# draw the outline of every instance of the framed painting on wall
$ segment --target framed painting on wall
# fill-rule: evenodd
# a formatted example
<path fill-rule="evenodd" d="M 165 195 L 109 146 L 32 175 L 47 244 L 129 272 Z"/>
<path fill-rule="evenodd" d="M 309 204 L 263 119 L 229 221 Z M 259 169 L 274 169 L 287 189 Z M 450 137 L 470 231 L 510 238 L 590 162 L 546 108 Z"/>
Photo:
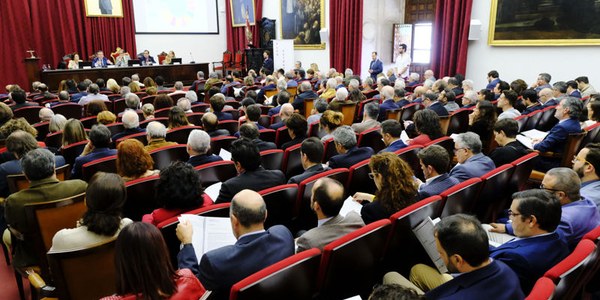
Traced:
<path fill-rule="evenodd" d="M 246 25 L 246 18 L 248 18 L 249 25 L 255 25 L 255 13 L 254 9 L 255 7 L 254 0 L 229 0 L 231 9 L 232 21 L 232 27 L 242 27 Z"/>
<path fill-rule="evenodd" d="M 586 45 L 600 45 L 600 22 L 597 21 L 597 17 L 600 12 L 600 0 L 546 0 L 536 1 L 506 0 L 492 0 L 491 7 L 488 44 L 495 46 L 563 46 Z"/>
<path fill-rule="evenodd" d="M 325 44 L 321 41 L 320 32 L 325 25 L 325 0 L 281 0 L 281 23 L 282 39 L 289 39 L 294 40 L 294 49 L 325 49 Z"/>
<path fill-rule="evenodd" d="M 84 0 L 85 7 L 86 13 L 86 17 L 123 17 L 122 0 Z"/>

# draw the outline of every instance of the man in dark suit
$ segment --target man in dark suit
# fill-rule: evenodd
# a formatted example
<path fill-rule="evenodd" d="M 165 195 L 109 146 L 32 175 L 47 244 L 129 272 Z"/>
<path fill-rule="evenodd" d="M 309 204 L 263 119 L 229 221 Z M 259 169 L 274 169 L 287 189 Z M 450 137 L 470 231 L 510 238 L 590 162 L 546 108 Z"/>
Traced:
<path fill-rule="evenodd" d="M 256 125 L 252 123 L 245 123 L 240 127 L 239 136 L 240 138 L 244 138 L 250 141 L 258 147 L 259 152 L 267 150 L 277 149 L 276 143 L 264 141 L 259 138 L 260 132 Z"/>
<path fill-rule="evenodd" d="M 283 225 L 276 225 L 265 230 L 264 224 L 267 214 L 267 209 L 263 198 L 256 192 L 245 189 L 235 194 L 231 202 L 230 215 L 232 229 L 237 241 L 234 245 L 225 246 L 205 253 L 201 257 L 199 265 L 192 243 L 193 228 L 189 221 L 182 221 L 177 228 L 177 235 L 184 246 L 178 254 L 178 268 L 188 268 L 197 276 L 204 287 L 213 292 L 212 299 L 228 299 L 231 286 L 237 282 L 262 269 L 286 258 L 294 254 L 294 243 L 292 234 Z"/>
<path fill-rule="evenodd" d="M 264 103 L 265 99 L 265 92 L 267 91 L 271 91 L 277 89 L 276 83 L 274 77 L 270 75 L 266 77 L 265 85 L 261 88 L 257 95 L 257 102 L 260 103 Z"/>
<path fill-rule="evenodd" d="M 328 162 L 328 166 L 333 169 L 338 168 L 347 168 L 372 156 L 374 153 L 373 149 L 369 147 L 357 147 L 357 142 L 356 135 L 350 126 L 344 125 L 333 131 L 332 134 L 336 150 L 339 154 L 332 157 Z"/>
<path fill-rule="evenodd" d="M 450 164 L 450 159 L 447 150 L 441 146 L 437 145 L 431 145 L 419 151 L 417 155 L 418 156 L 423 174 L 426 180 L 425 183 L 421 184 L 418 191 L 421 200 L 431 196 L 439 194 L 451 187 L 461 182 L 457 179 L 449 176 L 447 172 Z"/>
<path fill-rule="evenodd" d="M 370 77 L 374 80 L 372 81 L 377 81 L 377 75 L 383 72 L 383 65 L 382 60 L 378 59 L 378 55 L 376 51 L 372 52 L 372 61 L 370 62 L 370 66 L 368 72 L 370 73 Z"/>
<path fill-rule="evenodd" d="M 78 179 L 82 177 L 82 166 L 87 163 L 105 157 L 116 155 L 116 149 L 109 149 L 111 141 L 111 132 L 105 125 L 99 124 L 101 125 L 94 125 L 89 134 L 89 142 L 85 147 L 81 155 L 75 159 L 74 165 L 71 174 L 71 178 Z"/>
<path fill-rule="evenodd" d="M 201 119 L 204 130 L 206 131 L 211 138 L 221 136 L 229 136 L 230 134 L 228 130 L 224 129 L 218 129 L 217 127 L 218 123 L 218 119 L 216 115 L 212 113 L 209 112 L 204 114 Z"/>
<path fill-rule="evenodd" d="M 13 111 L 20 108 L 32 106 L 37 106 L 37 104 L 29 102 L 27 100 L 25 91 L 20 89 L 14 91 L 9 94 L 9 98 L 15 102 L 16 104 L 12 106 L 11 105 L 12 112 Z"/>
<path fill-rule="evenodd" d="M 111 61 L 106 57 L 104 55 L 103 50 L 102 52 L 101 50 L 96 53 L 96 57 L 92 60 L 92 67 L 95 68 L 101 68 L 106 67 L 109 65 L 113 65 L 112 61 Z"/>
<path fill-rule="evenodd" d="M 112 140 L 116 141 L 124 137 L 134 134 L 140 133 L 146 131 L 146 129 L 139 126 L 139 116 L 135 110 L 129 109 L 124 112 L 122 116 L 122 121 L 124 129 L 123 131 L 117 133 L 112 136 Z"/>
<path fill-rule="evenodd" d="M 336 180 L 329 178 L 320 178 L 313 186 L 310 206 L 317 216 L 318 220 L 318 227 L 311 229 L 300 236 L 297 241 L 297 252 L 301 252 L 313 248 L 317 248 L 321 249 L 326 245 L 342 236 L 362 227 L 364 223 L 360 215 L 353 211 L 349 212 L 344 216 L 339 214 L 344 202 L 344 186 Z"/>
<path fill-rule="evenodd" d="M 233 115 L 232 117 L 231 113 L 226 113 L 222 112 L 222 111 L 225 106 L 225 96 L 222 94 L 218 93 L 209 98 L 209 99 L 211 111 L 217 116 L 218 120 L 218 121 L 229 120 L 233 120 Z"/>
<path fill-rule="evenodd" d="M 324 151 L 324 147 L 322 142 L 318 138 L 314 137 L 310 137 L 302 142 L 301 149 L 300 153 L 302 166 L 305 171 L 301 174 L 294 176 L 289 179 L 288 183 L 294 183 L 299 184 L 304 180 L 314 175 L 321 173 L 321 172 L 329 170 L 329 167 L 324 167 L 321 162 L 323 155 Z"/>
<path fill-rule="evenodd" d="M 493 71 L 488 72 L 487 77 L 488 75 L 487 79 L 489 83 L 487 84 L 486 89 L 493 91 L 493 90 L 500 81 L 499 77 L 499 73 L 495 70 L 491 70 Z"/>
<path fill-rule="evenodd" d="M 427 109 L 429 109 L 435 111 L 440 117 L 449 115 L 449 113 L 442 103 L 438 101 L 438 96 L 434 93 L 426 93 L 423 97 L 423 103 Z"/>
<path fill-rule="evenodd" d="M 304 81 L 300 83 L 299 89 L 300 93 L 295 97 L 293 102 L 292 104 L 295 110 L 298 110 L 302 115 L 304 112 L 304 101 L 307 99 L 316 99 L 319 97 L 312 89 L 311 85 L 309 81 Z"/>
<path fill-rule="evenodd" d="M 558 105 L 559 101 L 555 98 L 554 97 L 554 93 L 552 89 L 550 88 L 545 88 L 538 92 L 539 99 L 542 104 L 542 108 L 545 108 Z"/>
<path fill-rule="evenodd" d="M 379 107 L 379 112 L 378 119 L 380 122 L 387 119 L 387 111 L 389 110 L 393 110 L 398 108 L 395 101 L 394 100 L 394 88 L 390 86 L 383 86 L 381 89 L 380 94 L 382 98 L 382 102 L 380 106 Z"/>
<path fill-rule="evenodd" d="M 143 55 L 138 56 L 138 58 L 143 66 L 156 64 L 156 62 L 153 57 L 149 55 L 149 51 L 148 50 L 144 50 L 142 54 Z M 161 86 L 160 84 L 159 86 Z"/>
<path fill-rule="evenodd" d="M 230 202 L 235 194 L 244 189 L 248 189 L 258 191 L 280 185 L 285 184 L 285 175 L 279 170 L 265 170 L 261 165 L 260 155 L 258 147 L 250 139 L 242 138 L 233 142 L 231 146 L 231 153 L 232 159 L 238 171 L 239 175 L 224 182 L 221 187 L 218 197 L 214 203 L 219 203 Z"/>
<path fill-rule="evenodd" d="M 478 135 L 472 132 L 465 132 L 457 135 L 454 139 L 455 147 L 454 151 L 458 161 L 458 164 L 450 171 L 449 175 L 457 179 L 461 182 L 475 177 L 479 177 L 492 170 L 495 168 L 494 162 L 488 157 L 481 153 L 482 144 Z"/>
<path fill-rule="evenodd" d="M 424 294 L 426 299 L 479 299 L 484 295 L 493 295 L 492 299 L 523 299 L 524 295 L 516 273 L 500 260 L 490 259 L 487 234 L 479 222 L 475 217 L 463 214 L 456 214 L 443 218 L 435 227 L 435 235 L 437 249 L 448 270 L 451 274 L 440 274 L 437 270 L 423 264 L 414 265 L 410 273 L 410 281 L 398 273 L 394 272 L 387 273 L 384 277 L 383 284 L 396 284 L 416 290 L 420 294 Z"/>
<path fill-rule="evenodd" d="M 396 120 L 386 120 L 381 123 L 381 132 L 383 141 L 387 148 L 380 150 L 379 153 L 388 152 L 394 152 L 400 149 L 407 147 L 407 145 L 402 141 L 400 137 L 402 132 L 402 125 Z"/>
<path fill-rule="evenodd" d="M 87 91 L 88 85 L 83 81 L 82 81 L 77 84 L 77 89 L 79 92 L 70 96 L 70 101 L 73 103 L 78 103 L 81 98 L 85 96 L 87 96 Z"/>
<path fill-rule="evenodd" d="M 212 162 L 224 160 L 220 156 L 213 154 L 207 154 L 210 149 L 210 137 L 205 131 L 196 129 L 191 131 L 188 137 L 186 149 L 190 157 L 187 163 L 188 163 L 195 167 L 201 165 Z"/>
<path fill-rule="evenodd" d="M 496 122 L 494 126 L 494 133 L 495 139 L 499 146 L 489 155 L 495 165 L 499 167 L 505 164 L 509 164 L 523 156 L 529 153 L 529 149 L 515 139 L 518 132 L 518 122 L 513 119 L 506 118 Z"/>
<path fill-rule="evenodd" d="M 521 94 L 523 101 L 526 107 L 521 114 L 522 115 L 526 115 L 535 111 L 543 109 L 543 107 L 539 101 L 538 100 L 538 96 L 534 89 L 529 89 L 525 90 L 521 93 Z"/>
<path fill-rule="evenodd" d="M 6 222 L 10 230 L 14 236 L 19 238 L 12 240 L 13 252 L 12 250 L 14 266 L 19 267 L 31 266 L 39 264 L 33 241 L 30 237 L 35 229 L 32 224 L 28 224 L 27 218 L 25 218 L 25 204 L 36 203 L 62 199 L 83 193 L 86 191 L 87 184 L 80 180 L 72 180 L 60 181 L 56 178 L 55 169 L 56 162 L 55 157 L 51 152 L 45 149 L 38 148 L 30 151 L 25 154 L 21 160 L 22 169 L 30 183 L 30 187 L 13 194 L 8 197 L 5 201 L 5 212 Z"/>
<path fill-rule="evenodd" d="M 516 272 L 519 278 L 524 293 L 528 294 L 535 282 L 539 278 L 549 269 L 570 254 L 567 245 L 555 231 L 560 222 L 561 216 L 561 205 L 558 199 L 548 191 L 533 189 L 513 194 L 513 201 L 510 207 L 509 214 L 514 232 L 519 239 L 505 243 L 498 247 L 491 249 L 490 255 L 493 259 L 503 262 Z"/>
<path fill-rule="evenodd" d="M 274 70 L 274 63 L 272 58 L 270 58 L 270 52 L 269 50 L 265 50 L 263 53 L 263 57 L 264 59 L 262 67 L 267 70 L 266 74 L 272 74 Z"/>
<path fill-rule="evenodd" d="M 284 103 L 281 107 L 279 114 L 281 118 L 281 121 L 272 124 L 268 127 L 271 129 L 277 130 L 278 129 L 285 126 L 285 123 L 288 118 L 293 114 L 294 110 L 292 104 L 288 103 Z"/>

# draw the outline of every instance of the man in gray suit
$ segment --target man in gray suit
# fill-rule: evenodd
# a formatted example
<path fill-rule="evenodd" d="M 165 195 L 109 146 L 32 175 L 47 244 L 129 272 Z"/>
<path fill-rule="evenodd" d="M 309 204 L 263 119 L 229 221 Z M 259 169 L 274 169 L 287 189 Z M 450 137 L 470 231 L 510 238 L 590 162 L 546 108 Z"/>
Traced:
<path fill-rule="evenodd" d="M 321 249 L 329 243 L 365 225 L 361 217 L 354 211 L 349 212 L 345 217 L 339 214 L 344 202 L 344 188 L 342 184 L 336 180 L 328 178 L 324 178 L 317 180 L 312 189 L 311 207 L 318 217 L 318 226 L 308 231 L 298 238 L 297 243 L 297 253 L 313 248 L 317 248 Z"/>
<path fill-rule="evenodd" d="M 455 178 L 462 182 L 471 178 L 479 177 L 494 169 L 495 169 L 495 164 L 490 158 L 481 153 L 482 145 L 479 135 L 472 132 L 465 132 L 457 135 L 454 139 L 455 147 L 454 151 L 458 161 L 458 164 L 453 168 L 449 174 L 450 176 Z"/>
<path fill-rule="evenodd" d="M 380 126 L 380 122 L 377 121 L 379 113 L 379 104 L 376 102 L 370 102 L 364 106 L 362 122 L 352 124 L 352 128 L 355 132 L 359 134 L 364 131 L 372 128 Z"/>

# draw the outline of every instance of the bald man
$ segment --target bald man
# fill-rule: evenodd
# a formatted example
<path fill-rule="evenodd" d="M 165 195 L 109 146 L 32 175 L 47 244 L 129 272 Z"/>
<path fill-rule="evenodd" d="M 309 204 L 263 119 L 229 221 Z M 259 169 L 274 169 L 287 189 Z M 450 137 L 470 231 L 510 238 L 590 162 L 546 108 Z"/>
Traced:
<path fill-rule="evenodd" d="M 539 93 L 539 99 L 542 104 L 542 107 L 545 108 L 551 106 L 555 106 L 559 104 L 558 100 L 554 98 L 554 94 L 552 89 L 550 88 L 543 88 Z"/>
<path fill-rule="evenodd" d="M 281 118 L 281 121 L 273 124 L 271 124 L 269 128 L 272 129 L 276 130 L 280 128 L 285 126 L 285 121 L 293 114 L 294 110 L 293 105 L 289 103 L 284 103 L 281 107 L 280 113 L 279 114 Z"/>
<path fill-rule="evenodd" d="M 317 216 L 318 220 L 318 226 L 308 231 L 298 238 L 297 245 L 298 245 L 297 252 L 301 252 L 315 247 L 321 249 L 329 243 L 365 225 L 360 215 L 353 211 L 350 212 L 344 216 L 338 215 L 344 203 L 344 188 L 342 184 L 336 180 L 328 178 L 321 178 L 315 183 L 312 189 L 311 204 L 311 208 Z"/>
<path fill-rule="evenodd" d="M 228 299 L 230 289 L 233 284 L 258 271 L 294 254 L 294 244 L 293 237 L 287 228 L 281 225 L 275 225 L 265 231 L 264 222 L 267 216 L 266 204 L 263 199 L 258 193 L 251 190 L 242 190 L 233 197 L 230 208 L 230 217 L 233 233 L 237 240 L 234 245 L 226 246 L 205 253 L 202 257 L 199 266 L 192 243 L 193 228 L 189 221 L 184 221 L 178 225 L 176 232 L 178 237 L 184 246 L 178 255 L 178 265 L 180 269 L 185 268 L 191 269 L 207 290 L 213 291 L 213 299 Z"/>

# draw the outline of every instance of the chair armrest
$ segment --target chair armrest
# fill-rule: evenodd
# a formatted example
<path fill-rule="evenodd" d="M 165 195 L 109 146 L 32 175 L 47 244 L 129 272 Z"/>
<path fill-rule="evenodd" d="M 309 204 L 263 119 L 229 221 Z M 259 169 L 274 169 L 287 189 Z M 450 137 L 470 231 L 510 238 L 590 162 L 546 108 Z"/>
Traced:
<path fill-rule="evenodd" d="M 564 153 L 548 152 L 539 152 L 539 154 L 541 157 L 554 158 L 561 158 L 563 154 Z"/>

